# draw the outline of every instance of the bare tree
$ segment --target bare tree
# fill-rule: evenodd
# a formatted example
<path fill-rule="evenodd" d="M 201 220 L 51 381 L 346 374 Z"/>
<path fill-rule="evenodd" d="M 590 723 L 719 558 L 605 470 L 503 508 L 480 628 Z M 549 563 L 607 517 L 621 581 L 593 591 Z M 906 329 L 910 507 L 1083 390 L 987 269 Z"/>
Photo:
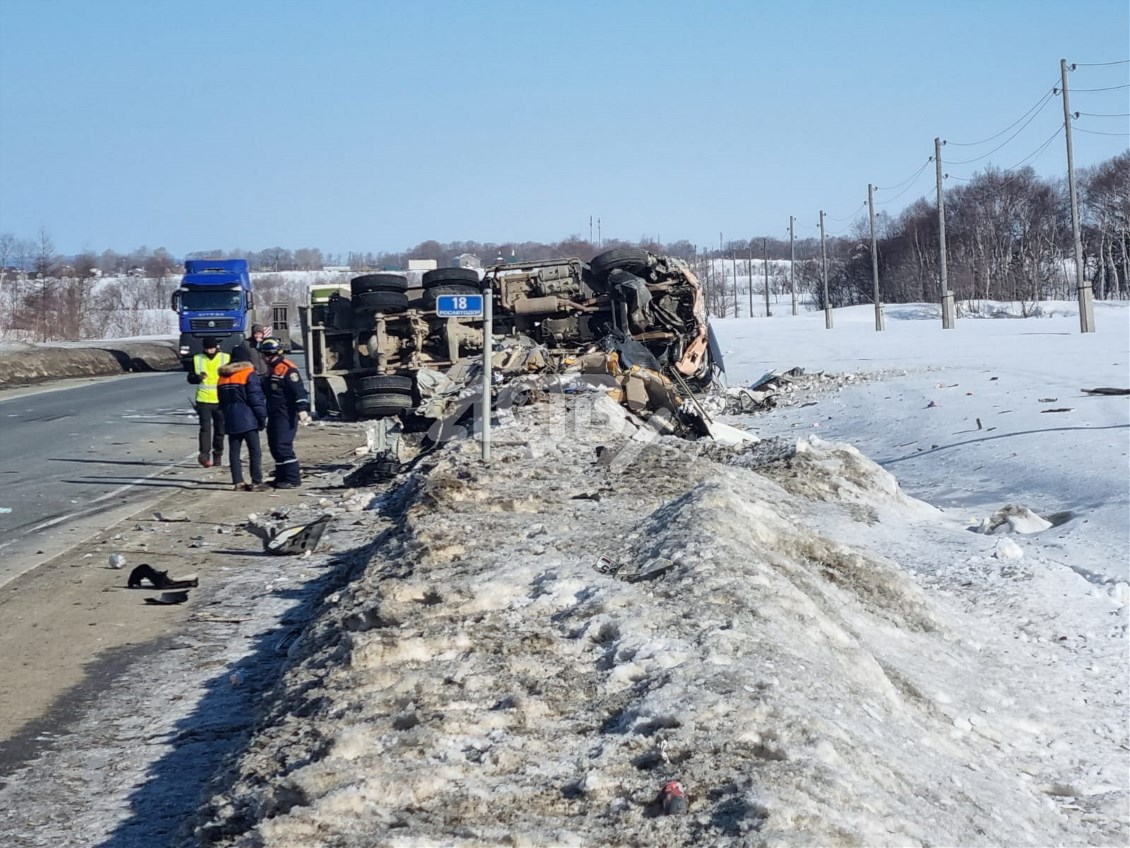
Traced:
<path fill-rule="evenodd" d="M 1125 297 L 1130 284 L 1128 278 L 1127 257 L 1130 252 L 1130 151 L 1082 173 L 1080 179 L 1085 253 L 1093 259 L 1096 296 L 1102 299 L 1109 297 Z"/>
<path fill-rule="evenodd" d="M 45 228 L 41 227 L 38 232 L 34 246 L 35 254 L 34 267 L 37 275 L 45 278 L 55 276 L 58 272 L 58 258 L 53 241 Z"/>

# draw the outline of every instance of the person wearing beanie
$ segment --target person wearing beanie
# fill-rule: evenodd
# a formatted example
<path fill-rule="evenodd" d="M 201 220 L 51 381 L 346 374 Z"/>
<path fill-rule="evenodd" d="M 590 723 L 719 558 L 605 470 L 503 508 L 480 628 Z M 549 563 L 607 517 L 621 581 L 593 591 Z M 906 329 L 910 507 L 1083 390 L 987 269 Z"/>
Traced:
<path fill-rule="evenodd" d="M 261 446 L 259 432 L 265 429 L 267 421 L 267 410 L 261 382 L 250 359 L 250 349 L 242 344 L 233 349 L 231 362 L 219 368 L 218 398 L 227 431 L 230 467 L 234 491 L 264 491 L 268 489 L 263 480 Z M 250 483 L 243 479 L 241 452 L 243 445 L 247 445 L 250 477 Z"/>
<path fill-rule="evenodd" d="M 218 394 L 219 369 L 230 362 L 230 354 L 219 352 L 219 340 L 214 337 L 204 337 L 202 344 L 203 353 L 195 355 L 192 360 L 192 367 L 186 379 L 189 383 L 197 386 L 194 404 L 199 420 L 198 461 L 201 466 L 208 468 L 222 463 L 225 430 L 223 416 L 220 410 Z"/>

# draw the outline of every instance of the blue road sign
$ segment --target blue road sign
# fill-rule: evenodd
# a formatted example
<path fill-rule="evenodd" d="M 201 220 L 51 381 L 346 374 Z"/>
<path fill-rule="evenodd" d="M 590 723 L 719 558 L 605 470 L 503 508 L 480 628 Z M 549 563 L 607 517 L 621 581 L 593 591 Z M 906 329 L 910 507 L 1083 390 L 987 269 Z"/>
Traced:
<path fill-rule="evenodd" d="M 465 294 L 463 295 L 439 295 L 436 300 L 436 312 L 439 317 L 482 317 L 484 305 L 482 294 Z"/>

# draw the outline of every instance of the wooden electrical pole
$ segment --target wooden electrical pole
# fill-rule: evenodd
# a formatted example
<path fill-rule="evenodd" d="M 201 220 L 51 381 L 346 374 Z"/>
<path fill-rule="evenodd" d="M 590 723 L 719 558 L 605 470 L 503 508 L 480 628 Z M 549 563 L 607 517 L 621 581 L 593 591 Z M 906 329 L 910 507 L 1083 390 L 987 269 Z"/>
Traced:
<path fill-rule="evenodd" d="M 943 143 L 940 138 L 935 137 L 935 151 L 939 239 L 939 289 L 941 301 L 942 321 L 943 329 L 952 329 L 955 325 L 955 316 L 954 293 L 948 289 L 948 282 L 944 202 L 943 175 L 941 148 Z"/>
<path fill-rule="evenodd" d="M 824 211 L 820 210 L 819 215 L 822 267 L 823 296 L 825 313 L 826 329 L 833 329 L 833 319 L 832 308 L 829 299 L 827 261 L 825 237 Z"/>
<path fill-rule="evenodd" d="M 731 244 L 731 254 L 734 290 L 734 301 L 735 317 L 739 317 L 739 305 L 737 277 L 736 252 L 732 242 Z"/>
<path fill-rule="evenodd" d="M 1077 192 L 1075 181 L 1071 127 L 1071 116 L 1067 83 L 1067 61 L 1061 58 L 1061 76 L 1068 173 L 1068 182 L 1073 233 L 1074 251 L 1081 332 L 1095 332 L 1093 297 L 1091 284 L 1085 281 Z"/>
<path fill-rule="evenodd" d="M 790 224 L 789 228 L 790 238 L 790 270 L 789 274 L 791 298 L 791 308 L 793 317 L 798 314 L 798 305 L 795 281 L 795 247 L 794 216 L 790 215 Z"/>
<path fill-rule="evenodd" d="M 747 276 L 748 286 L 749 308 L 749 316 L 753 317 L 753 295 L 752 272 L 752 237 L 748 243 L 748 253 Z"/>
<path fill-rule="evenodd" d="M 719 231 L 719 260 L 718 264 L 721 271 L 722 284 L 720 290 L 720 302 L 722 310 L 722 317 L 725 317 L 725 272 L 724 261 L 723 234 Z"/>
<path fill-rule="evenodd" d="M 873 185 L 868 184 L 868 196 L 871 240 L 871 253 L 873 276 L 873 296 L 875 308 L 875 327 L 876 331 L 884 330 L 883 311 L 880 297 L 877 246 L 873 194 L 874 190 Z"/>
<path fill-rule="evenodd" d="M 764 267 L 765 287 L 765 295 L 766 317 L 771 317 L 769 275 L 769 270 L 767 238 L 763 238 Z"/>

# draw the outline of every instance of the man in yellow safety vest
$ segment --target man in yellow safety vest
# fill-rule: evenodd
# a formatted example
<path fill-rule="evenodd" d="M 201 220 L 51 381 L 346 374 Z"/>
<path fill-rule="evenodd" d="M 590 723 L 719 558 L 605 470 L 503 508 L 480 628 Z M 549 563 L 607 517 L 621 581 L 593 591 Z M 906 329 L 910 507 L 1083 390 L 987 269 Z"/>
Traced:
<path fill-rule="evenodd" d="M 223 415 L 220 409 L 218 393 L 219 369 L 231 361 L 230 354 L 218 352 L 218 339 L 207 336 L 202 343 L 203 353 L 193 356 L 192 369 L 187 378 L 189 383 L 198 386 L 194 403 L 199 419 L 199 447 L 198 462 L 205 468 L 222 465 L 222 461 L 225 431 Z"/>

